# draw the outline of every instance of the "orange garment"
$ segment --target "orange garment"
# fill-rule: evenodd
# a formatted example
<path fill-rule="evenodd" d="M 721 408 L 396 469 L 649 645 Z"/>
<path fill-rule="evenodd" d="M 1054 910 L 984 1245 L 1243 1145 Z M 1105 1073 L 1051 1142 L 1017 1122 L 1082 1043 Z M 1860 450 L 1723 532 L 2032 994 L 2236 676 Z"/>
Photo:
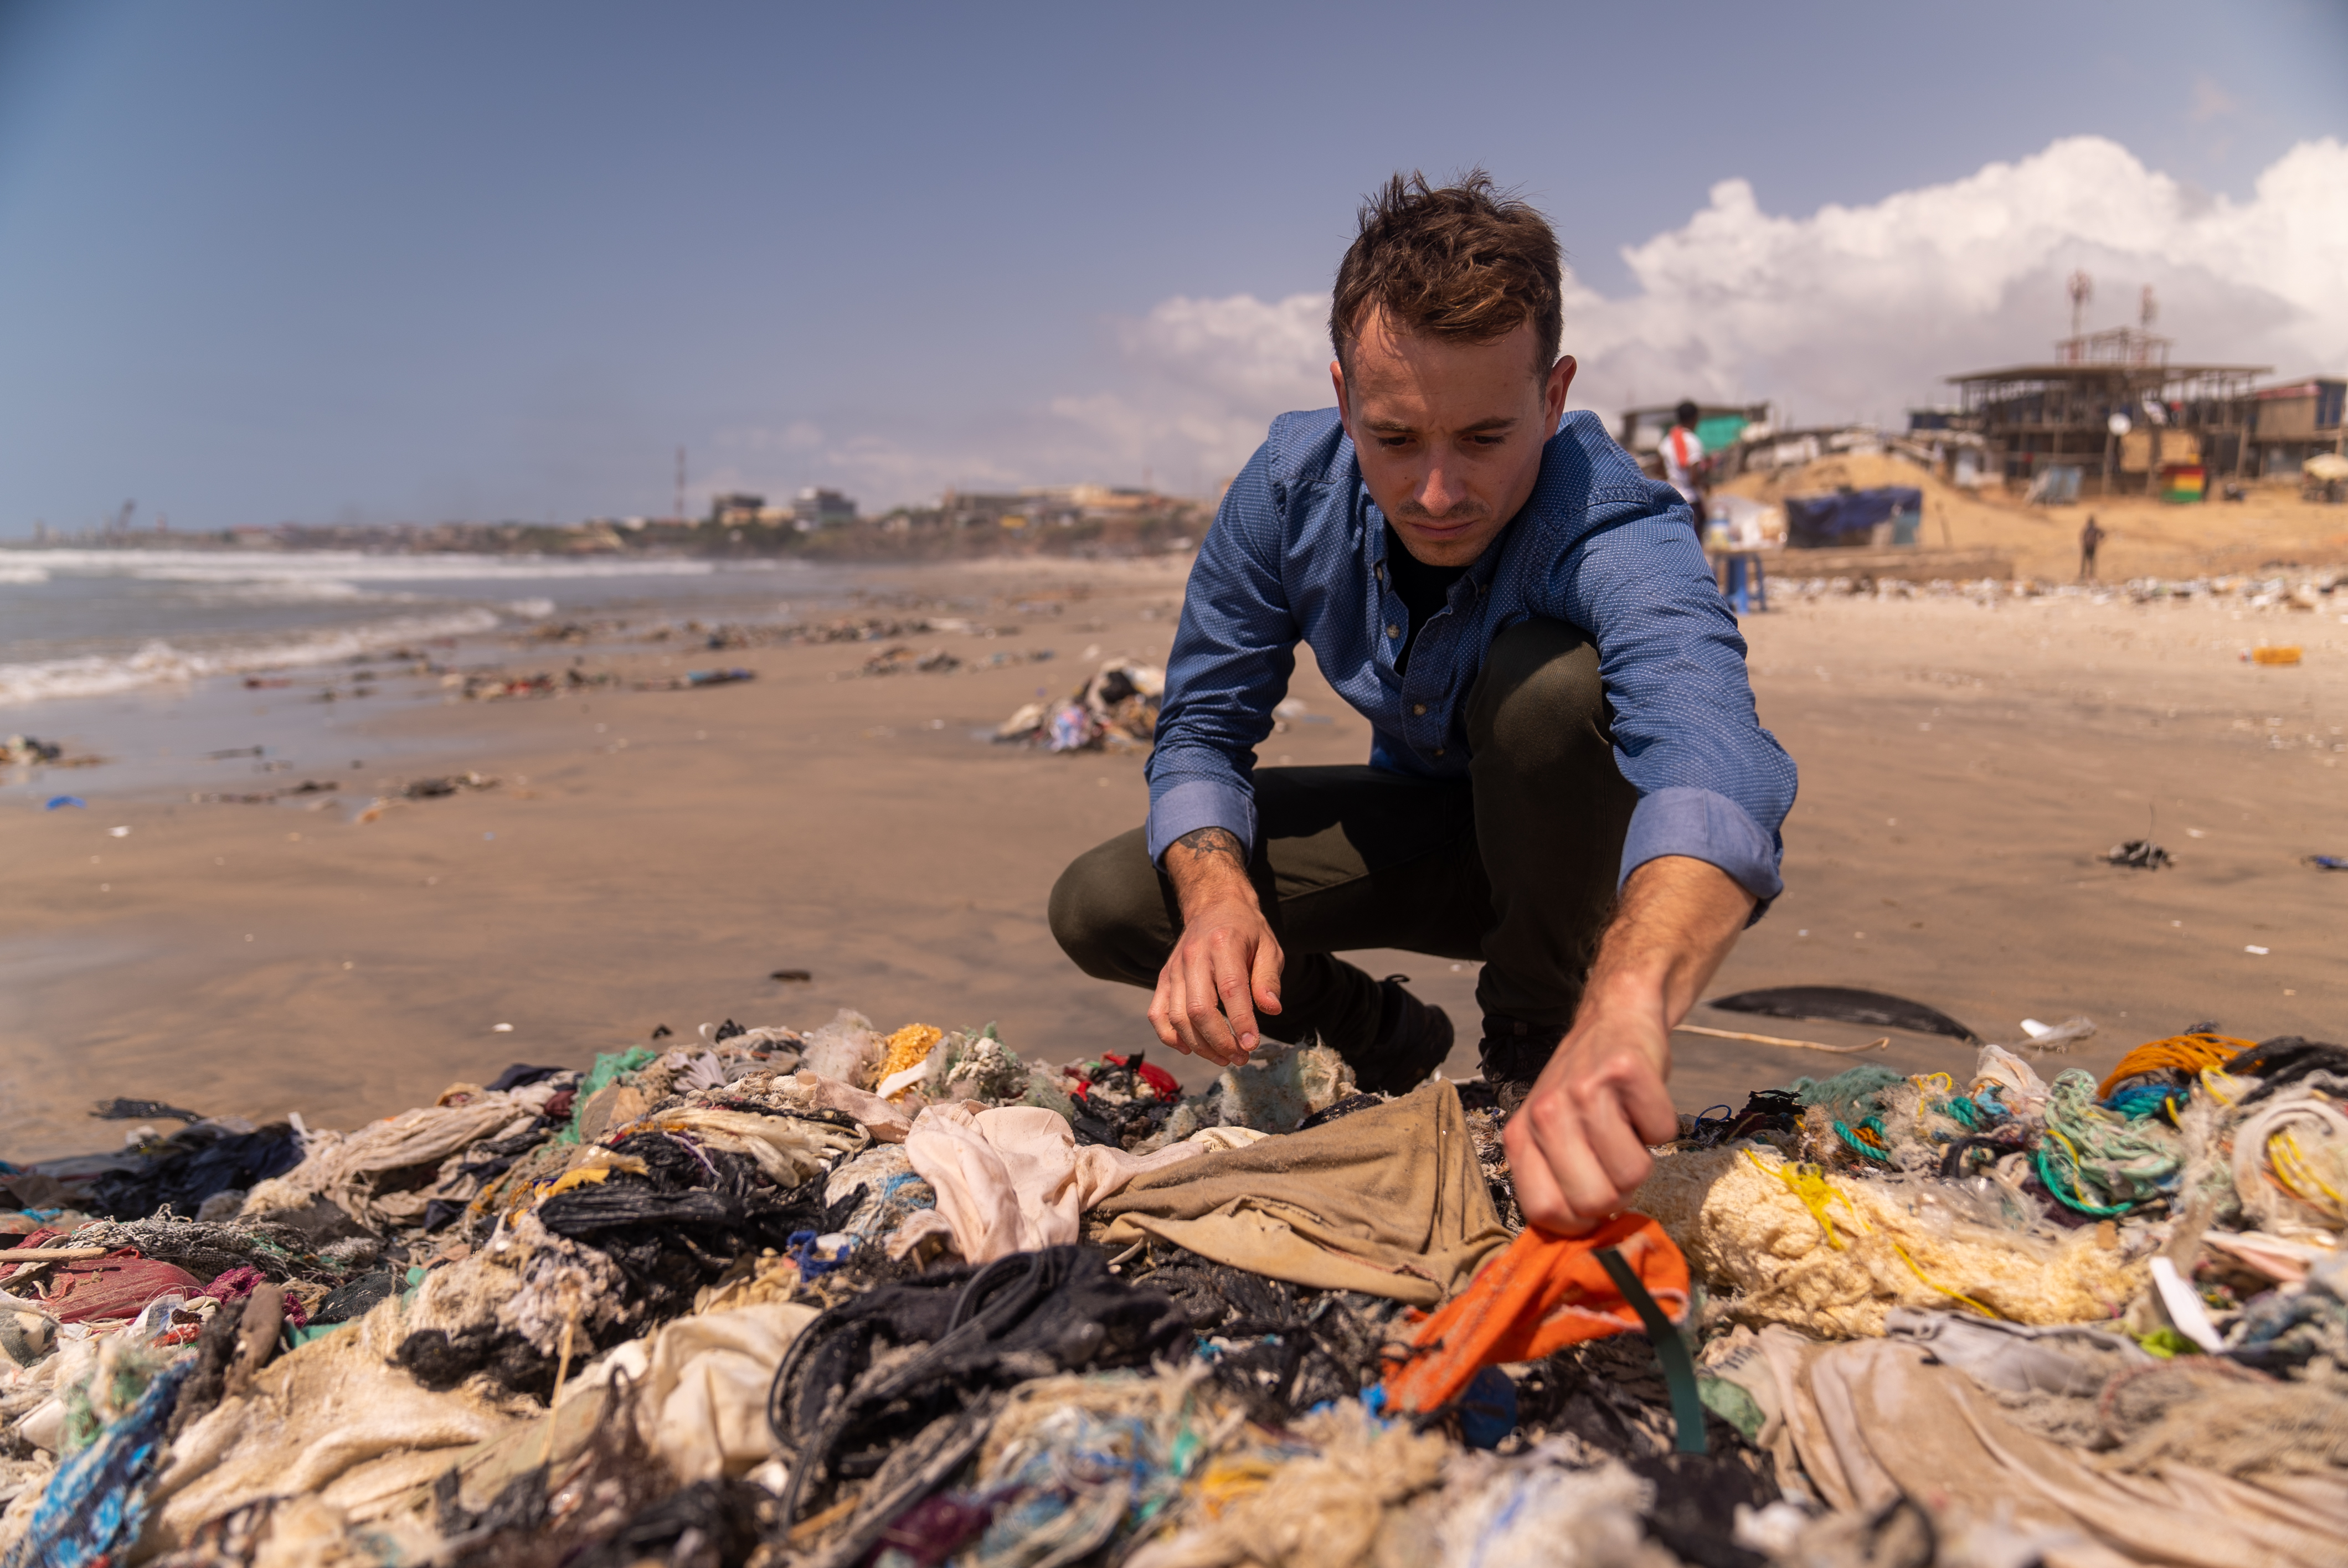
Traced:
<path fill-rule="evenodd" d="M 1676 1319 L 1688 1309 L 1689 1270 L 1683 1255 L 1654 1219 L 1625 1212 L 1586 1236 L 1563 1237 L 1528 1228 L 1482 1269 L 1466 1289 L 1421 1324 L 1408 1358 L 1384 1383 L 1385 1408 L 1416 1411 L 1434 1409 L 1458 1397 L 1480 1368 L 1496 1364 L 1540 1359 L 1570 1345 L 1641 1327 L 1637 1314 L 1624 1299 L 1595 1255 L 1607 1247 L 1616 1248 L 1655 1302 Z"/>

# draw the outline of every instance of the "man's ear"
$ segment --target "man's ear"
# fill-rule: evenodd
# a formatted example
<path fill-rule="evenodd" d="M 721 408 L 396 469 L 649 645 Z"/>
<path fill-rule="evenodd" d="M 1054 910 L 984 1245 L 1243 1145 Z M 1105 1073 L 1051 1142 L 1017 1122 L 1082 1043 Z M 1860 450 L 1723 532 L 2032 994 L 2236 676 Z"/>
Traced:
<path fill-rule="evenodd" d="M 1572 355 L 1563 355 L 1558 360 L 1550 372 L 1544 390 L 1544 406 L 1548 427 L 1553 433 L 1560 423 L 1569 391 L 1578 368 L 1577 361 Z"/>
<path fill-rule="evenodd" d="M 1349 412 L 1347 407 L 1344 369 L 1342 361 L 1333 357 L 1329 368 L 1334 391 L 1342 423 L 1346 423 L 1350 435 Z"/>

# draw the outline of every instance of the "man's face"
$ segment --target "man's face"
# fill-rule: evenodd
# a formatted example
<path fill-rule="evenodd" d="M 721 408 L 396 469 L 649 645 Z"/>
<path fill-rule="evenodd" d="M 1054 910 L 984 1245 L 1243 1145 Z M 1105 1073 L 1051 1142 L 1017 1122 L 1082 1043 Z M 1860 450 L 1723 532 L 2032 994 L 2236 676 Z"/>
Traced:
<path fill-rule="evenodd" d="M 1572 357 L 1562 358 L 1545 376 L 1535 374 L 1537 353 L 1529 319 L 1504 337 L 1480 344 L 1393 331 L 1383 310 L 1373 306 L 1359 325 L 1350 378 L 1340 362 L 1330 365 L 1343 419 L 1371 494 L 1414 559 L 1436 566 L 1464 566 L 1474 562 L 1528 499 L 1537 480 L 1543 445 L 1557 426 L 1576 366 Z"/>

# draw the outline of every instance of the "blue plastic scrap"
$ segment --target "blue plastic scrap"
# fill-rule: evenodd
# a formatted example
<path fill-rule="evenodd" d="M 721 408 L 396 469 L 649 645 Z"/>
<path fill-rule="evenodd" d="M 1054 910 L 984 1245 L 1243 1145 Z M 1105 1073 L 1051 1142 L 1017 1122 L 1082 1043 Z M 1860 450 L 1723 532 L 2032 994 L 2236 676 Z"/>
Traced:
<path fill-rule="evenodd" d="M 1479 1370 L 1457 1399 L 1462 1440 L 1470 1448 L 1492 1450 L 1515 1430 L 1519 1417 L 1516 1386 L 1499 1367 L 1487 1367 Z"/>
<path fill-rule="evenodd" d="M 122 1560 L 139 1538 L 146 1518 L 149 1487 L 167 1450 L 166 1428 L 180 1386 L 194 1366 L 192 1356 L 159 1374 L 130 1411 L 104 1429 L 87 1449 L 62 1462 L 33 1512 L 26 1532 L 6 1560 L 5 1568 L 105 1568 Z"/>
<path fill-rule="evenodd" d="M 69 807 L 86 809 L 88 803 L 82 798 L 72 795 L 59 795 L 49 798 L 46 803 L 43 809 L 50 811 Z"/>

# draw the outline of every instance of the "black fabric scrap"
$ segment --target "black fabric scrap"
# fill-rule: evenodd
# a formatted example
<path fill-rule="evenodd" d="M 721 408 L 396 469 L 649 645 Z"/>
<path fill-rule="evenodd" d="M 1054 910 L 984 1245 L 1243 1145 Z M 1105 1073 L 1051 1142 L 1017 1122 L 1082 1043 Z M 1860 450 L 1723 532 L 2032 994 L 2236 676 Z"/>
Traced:
<path fill-rule="evenodd" d="M 224 1191 L 249 1189 L 258 1182 L 290 1172 L 302 1159 L 301 1141 L 289 1123 L 275 1122 L 249 1132 L 232 1133 L 201 1122 L 168 1138 L 132 1169 L 108 1171 L 92 1182 L 91 1213 L 124 1221 L 149 1217 L 169 1204 L 176 1214 L 193 1216 L 206 1199 Z"/>
<path fill-rule="evenodd" d="M 629 1519 L 616 1532 L 566 1563 L 565 1568 L 630 1568 L 647 1561 L 685 1568 L 738 1568 L 748 1562 L 760 1543 L 762 1513 L 771 1501 L 764 1490 L 744 1481 L 727 1478 L 695 1482 L 645 1508 Z"/>
<path fill-rule="evenodd" d="M 2246 1106 L 2271 1097 L 2285 1088 L 2319 1072 L 2348 1077 L 2348 1048 L 2297 1036 L 2281 1036 L 2260 1043 L 2250 1050 L 2240 1052 L 2223 1066 L 2229 1075 L 2258 1078 L 2260 1081 L 2241 1097 L 2240 1103 Z"/>
<path fill-rule="evenodd" d="M 1768 1557 L 1735 1542 L 1734 1534 L 1738 1506 L 1756 1511 L 1779 1499 L 1778 1489 L 1740 1459 L 1675 1452 L 1629 1457 L 1626 1466 L 1655 1487 L 1655 1498 L 1644 1521 L 1648 1534 L 1685 1563 L 1704 1568 L 1767 1568 Z"/>
<path fill-rule="evenodd" d="M 356 1320 L 380 1302 L 399 1291 L 402 1276 L 386 1270 L 360 1276 L 331 1290 L 310 1314 L 312 1324 L 332 1324 Z"/>
<path fill-rule="evenodd" d="M 525 1063 L 512 1063 L 485 1088 L 489 1091 L 506 1091 L 537 1083 L 571 1070 L 559 1067 L 537 1066 Z"/>
<path fill-rule="evenodd" d="M 1946 1146 L 1937 1174 L 1941 1180 L 1952 1180 L 1969 1176 L 1968 1157 L 1977 1152 L 1987 1151 L 1993 1161 L 2023 1149 L 2024 1145 L 2018 1137 L 1972 1135 L 1957 1139 Z"/>
<path fill-rule="evenodd" d="M 486 1508 L 477 1512 L 465 1509 L 460 1501 L 461 1471 L 453 1465 L 437 1480 L 433 1491 L 437 1529 L 442 1537 L 441 1549 L 460 1561 L 468 1550 L 499 1532 L 510 1530 L 535 1533 L 543 1529 L 548 1518 L 547 1474 L 544 1467 L 535 1467 L 512 1478 Z"/>
<path fill-rule="evenodd" d="M 192 1122 L 205 1120 L 202 1113 L 176 1107 L 158 1101 L 119 1098 L 98 1102 L 90 1113 L 95 1120 L 145 1120 L 164 1119 Z"/>
<path fill-rule="evenodd" d="M 880 1286 L 830 1307 L 791 1343 L 769 1390 L 768 1422 L 792 1465 L 781 1522 L 786 1529 L 798 1518 L 801 1504 L 827 1494 L 841 1481 L 873 1476 L 901 1440 L 944 1416 L 967 1409 L 980 1392 L 1063 1371 L 1137 1365 L 1188 1341 L 1188 1315 L 1164 1293 L 1131 1286 L 1109 1274 L 1101 1252 L 1076 1245 L 1012 1255 L 979 1268 L 942 1268 L 898 1285 Z M 908 1495 L 898 1506 L 910 1507 L 921 1498 Z"/>
<path fill-rule="evenodd" d="M 1389 1102 L 1386 1096 L 1355 1092 L 1340 1099 L 1320 1112 L 1311 1114 L 1299 1123 L 1298 1131 L 1306 1131 Z"/>
<path fill-rule="evenodd" d="M 1643 1335 L 1629 1334 L 1583 1343 L 1534 1364 L 1517 1378 L 1519 1429 L 1530 1440 L 1547 1435 L 1567 1435 L 1591 1450 L 1632 1461 L 1676 1454 L 1676 1430 L 1669 1394 L 1652 1347 Z M 1777 1497 L 1774 1462 L 1724 1418 L 1706 1409 L 1706 1454 L 1681 1456 L 1677 1474 L 1744 1498 L 1748 1483 L 1766 1487 L 1765 1500 Z M 1659 1480 L 1658 1508 L 1669 1500 Z"/>
<path fill-rule="evenodd" d="M 643 1161 L 645 1174 L 614 1169 L 603 1182 L 550 1197 L 534 1213 L 546 1230 L 604 1255 L 623 1276 L 623 1299 L 631 1310 L 622 1319 L 605 1324 L 592 1341 L 596 1350 L 688 1309 L 695 1296 L 746 1254 L 785 1248 L 793 1232 L 813 1228 L 823 1214 L 822 1184 L 817 1179 L 787 1193 L 767 1184 L 751 1157 L 723 1151 L 701 1151 L 671 1134 L 651 1130 L 631 1134 L 613 1146 L 614 1153 Z M 420 1330 L 403 1340 L 395 1358 L 427 1387 L 445 1389 L 480 1371 L 511 1390 L 543 1398 L 551 1389 L 556 1363 L 511 1331 L 482 1327 L 457 1331 Z"/>
<path fill-rule="evenodd" d="M 1354 1293 L 1311 1290 L 1213 1262 L 1179 1248 L 1138 1281 L 1170 1296 L 1186 1314 L 1191 1329 L 1213 1354 L 1211 1379 L 1247 1406 L 1251 1418 L 1265 1425 L 1282 1425 L 1328 1400 L 1351 1399 L 1383 1378 L 1389 1320 L 1400 1310 L 1395 1303 Z"/>
<path fill-rule="evenodd" d="M 476 1374 L 486 1373 L 505 1390 L 544 1399 L 551 1397 L 558 1365 L 553 1358 L 541 1355 L 521 1336 L 489 1327 L 475 1327 L 451 1332 L 438 1328 L 417 1330 L 405 1337 L 391 1359 L 432 1392 L 448 1392 Z"/>

